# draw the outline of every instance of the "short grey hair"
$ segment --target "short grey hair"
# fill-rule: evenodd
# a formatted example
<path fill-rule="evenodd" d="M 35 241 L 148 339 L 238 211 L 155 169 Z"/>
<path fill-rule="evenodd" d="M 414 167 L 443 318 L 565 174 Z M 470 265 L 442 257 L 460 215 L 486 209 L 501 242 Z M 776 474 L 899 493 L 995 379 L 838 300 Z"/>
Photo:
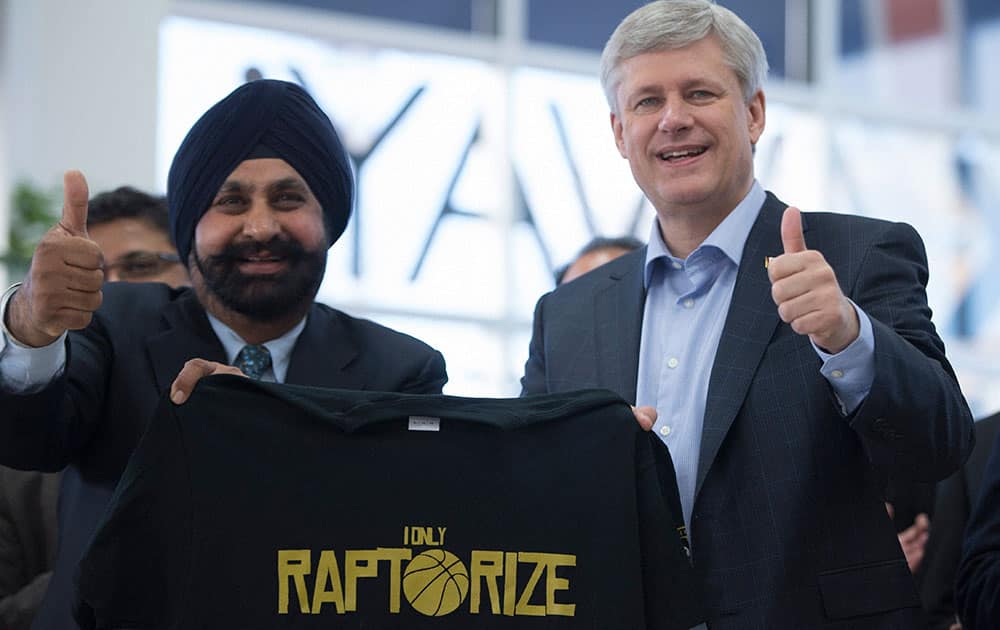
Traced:
<path fill-rule="evenodd" d="M 768 70 L 768 63 L 761 41 L 754 31 L 733 12 L 708 0 L 656 0 L 632 12 L 619 24 L 604 47 L 600 65 L 601 84 L 611 110 L 617 112 L 616 92 L 621 80 L 619 68 L 624 61 L 645 53 L 684 47 L 711 35 L 717 36 L 721 44 L 725 61 L 734 71 L 742 87 L 744 99 L 748 104 L 755 93 L 763 87 Z"/>

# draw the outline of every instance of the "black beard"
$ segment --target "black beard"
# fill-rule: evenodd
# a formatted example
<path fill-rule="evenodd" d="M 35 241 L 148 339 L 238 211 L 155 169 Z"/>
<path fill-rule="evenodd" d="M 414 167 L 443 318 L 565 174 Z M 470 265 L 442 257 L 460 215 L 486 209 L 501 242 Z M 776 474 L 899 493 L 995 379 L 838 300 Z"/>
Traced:
<path fill-rule="evenodd" d="M 327 257 L 325 250 L 307 251 L 297 240 L 276 238 L 266 243 L 255 242 L 231 244 L 218 254 L 201 259 L 193 248 L 192 256 L 208 290 L 227 308 L 255 321 L 266 323 L 277 321 L 296 311 L 305 309 L 314 299 L 324 276 Z M 239 270 L 239 263 L 263 252 L 284 259 L 288 264 L 288 269 L 278 274 L 260 275 L 246 275 Z"/>

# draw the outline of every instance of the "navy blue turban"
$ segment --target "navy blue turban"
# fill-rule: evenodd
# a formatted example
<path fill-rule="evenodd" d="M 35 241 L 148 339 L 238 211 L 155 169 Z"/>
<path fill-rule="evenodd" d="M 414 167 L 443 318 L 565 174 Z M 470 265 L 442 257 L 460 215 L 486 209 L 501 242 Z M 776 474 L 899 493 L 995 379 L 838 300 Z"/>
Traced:
<path fill-rule="evenodd" d="M 330 120 L 306 91 L 296 84 L 275 80 L 256 80 L 239 87 L 207 111 L 191 128 L 174 157 L 168 177 L 168 202 L 171 233 L 182 261 L 187 264 L 196 225 L 229 175 L 244 160 L 259 157 L 275 157 L 283 159 L 301 175 L 316 197 L 323 211 L 328 245 L 332 245 L 344 231 L 352 210 L 354 185 L 348 156 Z"/>

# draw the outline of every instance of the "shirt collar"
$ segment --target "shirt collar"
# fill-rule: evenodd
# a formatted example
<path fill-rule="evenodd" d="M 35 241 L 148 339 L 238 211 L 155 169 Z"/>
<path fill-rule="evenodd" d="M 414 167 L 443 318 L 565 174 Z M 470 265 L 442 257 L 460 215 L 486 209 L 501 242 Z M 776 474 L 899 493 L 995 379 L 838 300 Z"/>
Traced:
<path fill-rule="evenodd" d="M 695 250 L 692 254 L 705 247 L 713 247 L 723 252 L 734 264 L 738 265 L 748 236 L 766 198 L 766 194 L 758 181 L 754 180 L 750 190 L 740 202 Z M 644 271 L 644 283 L 647 290 L 650 284 L 655 261 L 660 258 L 679 261 L 670 252 L 663 240 L 659 228 L 658 219 L 654 216 L 647 249 Z"/>
<path fill-rule="evenodd" d="M 298 337 L 305 327 L 306 321 L 305 316 L 298 324 L 280 337 L 263 343 L 271 355 L 272 365 L 276 382 L 284 383 L 290 361 L 290 354 Z M 211 314 L 206 312 L 211 326 L 225 349 L 228 363 L 232 364 L 240 350 L 249 343 L 240 337 L 237 333 Z"/>

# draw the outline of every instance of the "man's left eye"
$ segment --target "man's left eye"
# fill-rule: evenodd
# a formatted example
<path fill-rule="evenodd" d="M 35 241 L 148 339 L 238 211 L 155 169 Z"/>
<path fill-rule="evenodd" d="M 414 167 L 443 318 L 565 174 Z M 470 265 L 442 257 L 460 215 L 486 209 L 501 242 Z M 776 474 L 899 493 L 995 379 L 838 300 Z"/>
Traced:
<path fill-rule="evenodd" d="M 301 203 L 305 200 L 302 196 L 296 193 L 280 193 L 274 197 L 273 203 L 286 205 L 290 204 Z"/>

